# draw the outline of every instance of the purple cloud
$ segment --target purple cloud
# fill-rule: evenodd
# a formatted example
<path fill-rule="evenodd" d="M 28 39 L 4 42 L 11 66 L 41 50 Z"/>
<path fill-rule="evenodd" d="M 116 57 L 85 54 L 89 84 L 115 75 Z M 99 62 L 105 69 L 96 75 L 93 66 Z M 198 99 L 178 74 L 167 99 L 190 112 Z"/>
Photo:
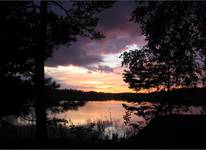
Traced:
<path fill-rule="evenodd" d="M 137 24 L 128 21 L 130 19 L 131 13 L 134 9 L 136 4 L 131 1 L 126 2 L 122 1 L 123 2 L 116 2 L 113 7 L 106 10 L 98 14 L 98 16 L 100 19 L 99 23 L 97 27 L 97 30 L 102 32 L 107 38 L 100 40 L 92 40 L 85 38 L 79 38 L 78 41 L 68 48 L 64 46 L 59 47 L 53 54 L 53 56 L 46 61 L 45 66 L 56 66 L 60 65 L 65 66 L 71 64 L 77 66 L 85 67 L 92 70 L 97 70 L 107 72 L 113 71 L 113 69 L 108 66 L 100 65 L 103 61 L 103 57 L 107 54 L 114 54 L 122 52 L 126 47 L 127 45 L 136 44 L 141 47 L 145 44 L 144 37 L 141 36 L 140 31 Z M 96 67 L 93 66 L 96 65 Z"/>
<path fill-rule="evenodd" d="M 48 59 L 46 62 L 46 66 L 60 66 L 58 65 L 64 66 L 72 64 L 72 65 L 79 66 L 85 66 L 96 63 L 99 63 L 103 61 L 101 56 L 93 54 L 88 54 L 86 51 L 82 50 L 78 42 L 74 44 L 69 48 L 63 46 L 54 51 L 53 56 L 49 58 Z"/>
<path fill-rule="evenodd" d="M 113 68 L 110 67 L 105 65 L 99 65 L 97 66 L 87 66 L 86 68 L 93 71 L 97 71 L 109 73 L 109 72 L 113 72 Z"/>

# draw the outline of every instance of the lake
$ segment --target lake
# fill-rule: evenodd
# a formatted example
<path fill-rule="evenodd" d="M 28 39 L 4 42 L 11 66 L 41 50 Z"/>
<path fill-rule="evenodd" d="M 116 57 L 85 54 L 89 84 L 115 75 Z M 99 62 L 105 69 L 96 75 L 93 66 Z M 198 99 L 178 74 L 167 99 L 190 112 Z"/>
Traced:
<path fill-rule="evenodd" d="M 135 103 L 118 100 L 109 100 L 105 101 L 88 101 L 84 106 L 80 106 L 77 110 L 69 110 L 67 111 L 62 113 L 50 114 L 50 118 L 54 118 L 65 119 L 70 122 L 68 124 L 81 125 L 86 125 L 90 123 L 99 124 L 103 125 L 104 130 L 104 134 L 108 135 L 111 139 L 112 138 L 112 134 L 117 134 L 119 138 L 120 137 L 126 137 L 135 134 L 135 130 L 131 125 L 127 124 L 125 124 L 125 120 L 124 117 L 126 114 L 126 110 L 123 106 L 122 104 L 131 105 L 135 105 L 133 104 Z M 137 122 L 141 122 L 143 125 L 145 121 L 144 118 L 134 114 L 131 114 L 130 123 L 132 123 L 136 124 Z"/>
<path fill-rule="evenodd" d="M 139 108 L 145 106 L 153 106 L 157 104 L 146 102 L 129 102 L 121 100 L 103 100 L 101 101 L 89 101 L 85 102 L 85 104 L 80 106 L 75 109 L 69 109 L 65 111 L 59 113 L 55 112 L 48 112 L 48 117 L 50 120 L 57 119 L 63 119 L 69 122 L 64 125 L 64 128 L 71 129 L 71 126 L 76 127 L 85 127 L 93 124 L 93 130 L 97 130 L 101 133 L 103 138 L 106 137 L 112 139 L 114 135 L 120 138 L 127 138 L 137 133 L 149 123 L 153 113 L 149 115 L 145 115 L 150 118 L 149 120 L 146 119 L 138 114 L 137 115 L 137 111 L 130 111 L 126 109 L 123 105 L 132 106 Z M 189 106 L 191 107 L 175 108 L 174 111 L 177 115 L 179 113 L 184 114 L 196 114 L 200 115 L 202 111 L 202 107 Z M 17 124 L 30 124 L 32 123 L 20 118 Z M 34 111 L 31 111 L 31 118 L 34 118 Z M 146 114 L 148 109 L 143 110 L 143 114 Z M 67 132 L 67 130 L 62 131 L 66 134 L 71 132 Z M 53 133 L 53 136 L 58 134 L 60 133 Z M 48 130 L 51 132 L 54 128 Z M 64 100 L 60 101 L 64 103 Z M 33 121 L 32 124 L 36 124 Z"/>
<path fill-rule="evenodd" d="M 125 105 L 138 107 L 147 106 L 152 106 L 156 105 L 154 103 L 144 102 L 130 102 L 119 100 L 106 100 L 102 101 L 88 101 L 85 105 L 81 106 L 76 110 L 68 110 L 64 112 L 60 113 L 50 114 L 49 118 L 55 118 L 64 119 L 68 121 L 68 126 L 72 124 L 76 126 L 85 125 L 92 123 L 96 124 L 97 125 L 102 125 L 100 126 L 104 129 L 102 131 L 104 135 L 109 136 L 110 139 L 112 139 L 113 134 L 117 135 L 119 138 L 124 137 L 126 138 L 138 133 L 138 131 L 145 127 L 149 122 L 150 120 L 151 119 L 147 120 L 141 116 L 137 115 L 137 111 L 128 111 L 122 106 Z M 191 106 L 193 107 L 187 107 L 186 111 L 185 108 L 181 108 L 177 111 L 178 110 L 174 111 L 178 114 L 178 113 L 185 114 L 201 114 L 202 107 L 195 107 Z M 146 116 L 148 117 L 152 117 L 150 113 L 150 116 Z"/>

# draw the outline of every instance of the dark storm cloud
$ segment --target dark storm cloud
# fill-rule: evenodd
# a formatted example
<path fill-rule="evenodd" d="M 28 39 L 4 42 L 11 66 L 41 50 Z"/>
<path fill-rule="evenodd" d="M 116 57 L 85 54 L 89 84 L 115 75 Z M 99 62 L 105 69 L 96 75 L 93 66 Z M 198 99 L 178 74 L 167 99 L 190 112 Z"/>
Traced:
<path fill-rule="evenodd" d="M 121 2 L 115 2 L 114 6 L 98 14 L 99 19 L 100 17 L 99 23 L 97 27 L 97 30 L 102 32 L 107 38 L 100 40 L 92 40 L 85 38 L 80 38 L 78 41 L 68 48 L 62 46 L 54 52 L 53 57 L 48 59 L 46 63 L 47 66 L 57 66 L 61 65 L 64 66 L 72 64 L 73 65 L 85 67 L 92 70 L 97 70 L 110 72 L 113 69 L 107 66 L 102 67 L 101 63 L 103 60 L 103 54 L 115 54 L 123 51 L 127 45 L 133 44 L 137 43 L 140 47 L 144 45 L 145 41 L 144 42 L 144 37 L 140 36 L 140 31 L 138 28 L 137 24 L 128 21 L 131 15 L 132 9 L 133 11 L 135 7 L 135 3 L 130 1 L 128 2 L 125 1 Z M 93 67 L 95 63 L 96 67 Z"/>
<path fill-rule="evenodd" d="M 130 24 L 129 19 L 131 18 L 131 14 L 134 9 L 136 4 L 134 2 L 130 1 L 124 1 L 122 2 L 118 2 L 114 3 L 113 7 L 112 7 L 107 10 L 100 13 L 99 16 L 100 18 L 98 27 L 103 29 L 103 31 L 110 31 L 108 32 L 118 29 L 129 29 L 124 25 Z"/>
<path fill-rule="evenodd" d="M 128 20 L 131 18 L 132 11 L 135 9 L 136 5 L 135 2 L 131 1 L 121 1 L 123 2 L 119 2 L 115 3 L 113 7 L 107 10 L 102 12 L 99 16 L 100 18 L 99 23 L 97 27 L 97 29 L 104 33 L 107 37 L 100 43 L 102 47 L 102 51 L 105 53 L 116 53 L 120 52 L 124 49 L 126 45 L 129 45 L 135 43 L 141 47 L 145 44 L 144 36 L 143 38 L 141 35 L 141 31 L 137 24 Z"/>
<path fill-rule="evenodd" d="M 91 54 L 87 54 L 87 52 L 83 50 L 82 51 L 81 44 L 77 43 L 74 43 L 70 48 L 64 47 L 66 46 L 61 46 L 61 47 L 54 51 L 53 56 L 49 58 L 48 59 L 46 62 L 46 66 L 54 66 L 52 67 L 59 66 L 66 66 L 71 64 L 77 66 L 86 66 L 91 64 L 96 63 L 102 62 L 102 57 L 98 55 Z"/>
<path fill-rule="evenodd" d="M 107 73 L 112 72 L 113 72 L 113 68 L 110 67 L 105 65 L 99 65 L 97 66 L 86 66 L 86 68 L 92 71 L 98 71 Z"/>

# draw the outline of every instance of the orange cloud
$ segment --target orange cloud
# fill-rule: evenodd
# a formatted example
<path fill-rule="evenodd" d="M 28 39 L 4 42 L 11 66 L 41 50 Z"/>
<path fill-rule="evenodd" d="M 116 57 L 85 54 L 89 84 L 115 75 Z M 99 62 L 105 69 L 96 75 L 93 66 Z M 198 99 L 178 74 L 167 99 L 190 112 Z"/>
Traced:
<path fill-rule="evenodd" d="M 133 92 L 124 82 L 122 78 L 122 75 L 114 72 L 104 73 L 106 72 L 95 71 L 95 72 L 87 70 L 86 68 L 78 67 L 70 65 L 70 66 L 47 67 L 45 67 L 45 71 L 47 75 L 52 76 L 57 82 L 61 84 L 62 88 L 72 88 L 73 86 L 80 90 L 88 91 L 107 92 L 113 93 L 126 92 Z"/>

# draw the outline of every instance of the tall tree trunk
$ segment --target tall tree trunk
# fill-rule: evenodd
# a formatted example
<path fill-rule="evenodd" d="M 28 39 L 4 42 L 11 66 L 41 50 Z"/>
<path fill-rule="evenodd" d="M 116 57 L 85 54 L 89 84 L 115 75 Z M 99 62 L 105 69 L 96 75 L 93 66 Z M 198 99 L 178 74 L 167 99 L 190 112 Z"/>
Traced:
<path fill-rule="evenodd" d="M 39 141 L 41 143 L 45 143 L 47 140 L 47 130 L 46 123 L 47 117 L 46 113 L 45 100 L 46 100 L 44 80 L 44 55 L 46 43 L 46 34 L 47 22 L 46 18 L 47 14 L 47 2 L 45 1 L 41 1 L 40 14 L 40 20 L 39 37 L 38 41 L 39 40 L 36 52 L 35 69 L 35 76 L 36 96 L 36 101 L 35 105 L 36 119 L 36 135 L 37 141 Z"/>

